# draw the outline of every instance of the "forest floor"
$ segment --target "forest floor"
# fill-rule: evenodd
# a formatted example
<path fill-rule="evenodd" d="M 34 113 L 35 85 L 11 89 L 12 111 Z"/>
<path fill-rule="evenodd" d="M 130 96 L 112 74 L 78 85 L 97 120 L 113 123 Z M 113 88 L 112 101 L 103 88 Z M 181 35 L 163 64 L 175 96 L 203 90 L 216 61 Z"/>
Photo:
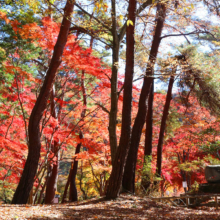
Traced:
<path fill-rule="evenodd" d="M 137 219 L 135 220 L 144 219 L 190 219 L 198 220 L 203 219 L 205 220 L 210 219 L 220 219 L 220 210 L 217 210 L 213 207 L 202 207 L 194 209 L 190 208 L 176 207 L 171 206 L 167 204 L 157 203 L 148 198 L 144 197 L 145 198 L 128 195 L 124 195 L 115 200 L 107 201 L 101 199 L 93 199 L 85 201 L 79 202 L 62 204 L 50 205 L 14 205 L 6 204 L 0 206 L 0 219 L 27 219 L 31 220 L 56 219 L 74 219 L 72 220 L 84 219 Z"/>

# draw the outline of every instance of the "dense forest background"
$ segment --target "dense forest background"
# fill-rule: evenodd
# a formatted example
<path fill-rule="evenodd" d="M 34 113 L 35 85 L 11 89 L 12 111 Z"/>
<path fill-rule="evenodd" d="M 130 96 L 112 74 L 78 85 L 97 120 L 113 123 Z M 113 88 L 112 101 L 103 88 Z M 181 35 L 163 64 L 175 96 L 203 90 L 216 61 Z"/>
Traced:
<path fill-rule="evenodd" d="M 0 163 L 0 203 L 27 204 L 49 204 L 61 202 L 82 200 L 103 195 L 108 199 L 117 198 L 121 192 L 158 196 L 166 194 L 183 192 L 182 182 L 187 183 L 186 191 L 197 190 L 199 184 L 205 182 L 204 169 L 207 164 L 220 164 L 219 146 L 220 142 L 220 99 L 219 90 L 220 86 L 219 61 L 220 56 L 219 43 L 220 30 L 219 25 L 219 10 L 220 4 L 218 0 L 145 0 L 118 1 L 114 0 L 60 1 L 52 0 L 0 0 Z"/>

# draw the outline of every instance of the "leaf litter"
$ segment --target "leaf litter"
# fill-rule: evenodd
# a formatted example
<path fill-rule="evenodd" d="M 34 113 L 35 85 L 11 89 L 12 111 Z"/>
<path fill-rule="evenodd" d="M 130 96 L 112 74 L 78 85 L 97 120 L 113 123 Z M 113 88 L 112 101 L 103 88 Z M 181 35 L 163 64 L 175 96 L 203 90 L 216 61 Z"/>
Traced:
<path fill-rule="evenodd" d="M 164 219 L 198 220 L 205 220 L 220 219 L 220 210 L 217 210 L 213 207 L 199 207 L 192 209 L 193 208 L 176 207 L 154 201 L 149 198 L 145 197 L 141 197 L 129 195 L 122 195 L 115 200 L 105 200 L 104 198 L 87 200 L 85 201 L 61 204 L 47 205 L 14 205 L 6 204 L 0 206 L 0 219 L 16 219 L 23 220 L 30 219 L 28 220 L 61 219 L 71 219 L 75 220 L 82 219 L 129 219 L 144 220 L 153 219 L 157 220 Z"/>

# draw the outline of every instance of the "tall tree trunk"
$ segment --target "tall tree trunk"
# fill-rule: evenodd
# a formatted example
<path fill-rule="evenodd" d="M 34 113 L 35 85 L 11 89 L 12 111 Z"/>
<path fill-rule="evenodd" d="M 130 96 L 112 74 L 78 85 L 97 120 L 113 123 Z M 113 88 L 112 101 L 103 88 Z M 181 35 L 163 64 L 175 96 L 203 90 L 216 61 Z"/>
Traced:
<path fill-rule="evenodd" d="M 148 105 L 146 121 L 145 141 L 145 145 L 144 156 L 151 156 L 152 152 L 152 148 L 153 130 L 153 108 L 154 90 L 154 82 L 152 82 L 150 94 L 149 93 Z"/>
<path fill-rule="evenodd" d="M 45 204 L 53 204 L 54 202 L 55 193 L 57 190 L 58 173 L 59 165 L 59 159 L 60 153 L 58 148 L 58 144 L 55 140 L 54 143 L 51 148 L 51 149 L 55 156 L 55 162 L 52 167 L 52 164 L 49 164 L 49 166 L 48 171 L 49 169 L 48 175 L 48 179 L 46 187 L 45 200 Z M 58 112 L 56 111 L 55 92 L 55 87 L 53 84 L 53 88 L 51 92 L 51 98 L 50 96 L 51 106 L 51 116 L 56 119 L 58 118 Z M 48 6 L 48 15 L 52 20 L 52 8 L 50 3 Z M 49 163 L 52 163 L 50 160 Z"/>
<path fill-rule="evenodd" d="M 112 63 L 113 63 L 112 67 L 111 88 L 111 107 L 109 117 L 109 139 L 110 143 L 111 155 L 112 165 L 114 165 L 114 160 L 116 156 L 117 146 L 117 138 L 116 129 L 117 121 L 118 101 L 118 75 L 119 55 L 119 48 L 121 41 L 122 41 L 126 31 L 127 26 L 127 22 L 125 22 L 125 23 L 121 29 L 119 35 L 117 32 L 117 27 L 116 6 L 116 2 L 115 0 L 111 0 L 112 12 L 111 16 L 112 18 L 112 32 L 113 40 Z M 140 6 L 136 12 L 136 14 L 140 14 L 145 8 L 153 3 L 153 1 L 151 0 L 147 0 Z"/>
<path fill-rule="evenodd" d="M 122 185 L 124 190 L 134 193 L 135 189 L 135 174 L 137 158 L 138 149 L 142 131 L 146 116 L 147 110 L 146 101 L 148 98 L 150 91 L 151 85 L 153 81 L 153 72 L 154 66 L 158 52 L 159 47 L 161 40 L 161 35 L 164 24 L 166 12 L 166 8 L 165 4 L 157 4 L 157 22 L 154 35 L 148 63 L 146 74 L 142 88 L 139 100 L 139 106 L 137 115 L 134 124 L 132 131 L 131 142 L 127 160 L 124 173 Z"/>
<path fill-rule="evenodd" d="M 33 200 L 34 198 L 34 204 L 36 204 L 38 192 L 40 188 L 40 186 L 43 184 L 41 184 L 44 177 L 44 175 L 47 169 L 45 168 L 43 168 L 43 171 L 41 170 L 42 173 L 40 178 L 38 180 L 38 184 L 35 190 L 34 194 L 33 198 L 34 196 Z"/>
<path fill-rule="evenodd" d="M 69 201 L 77 201 L 78 199 L 77 194 L 76 181 L 76 177 L 78 166 L 78 160 L 74 159 L 74 160 L 71 165 L 71 170 L 70 168 L 68 179 L 65 188 L 62 200 L 62 204 L 63 202 L 64 204 L 67 193 L 67 191 L 70 184 L 69 197 Z M 86 113 L 87 101 L 87 96 L 84 82 L 85 78 L 85 73 L 86 72 L 82 71 L 81 82 L 82 93 L 83 99 L 83 109 L 81 113 L 81 119 L 79 120 L 83 121 L 85 117 Z M 78 143 L 75 151 L 75 155 L 76 155 L 80 152 L 81 146 L 82 144 L 80 143 L 82 142 Z M 80 130 L 79 134 L 79 138 L 81 139 L 83 138 L 83 134 L 81 130 Z M 91 37 L 90 46 L 92 48 L 93 37 L 92 39 Z"/>
<path fill-rule="evenodd" d="M 136 4 L 136 0 L 129 0 L 129 10 L 128 8 L 129 17 L 128 19 L 132 21 L 133 25 L 128 25 L 126 32 L 126 42 L 127 40 L 126 58 L 125 79 L 124 86 L 123 102 L 122 119 L 122 123 L 121 136 L 119 145 L 113 165 L 113 169 L 110 177 L 109 184 L 106 194 L 107 199 L 114 198 L 118 196 L 121 185 L 124 168 L 125 163 L 130 144 L 131 122 L 132 98 L 132 86 L 133 82 L 134 62 L 134 46 L 135 42 L 134 40 L 135 20 Z"/>
<path fill-rule="evenodd" d="M 172 90 L 174 81 L 174 77 L 173 74 L 170 78 L 167 94 L 166 100 L 164 108 L 163 113 L 161 124 L 159 137 L 157 149 L 157 159 L 156 172 L 157 176 L 161 176 L 162 158 L 162 151 L 164 136 L 166 126 L 166 122 L 169 112 L 170 103 L 172 98 Z"/>
<path fill-rule="evenodd" d="M 76 182 L 76 177 L 78 165 L 78 161 L 75 157 L 73 164 L 72 162 L 72 165 L 70 173 L 71 174 L 70 177 L 70 182 L 69 197 L 69 201 L 72 202 L 74 201 L 78 201 L 77 193 Z M 76 155 L 80 152 L 81 144 L 82 143 L 78 143 L 76 148 L 75 155 Z M 81 132 L 80 136 L 81 134 L 80 139 L 82 139 L 82 134 Z"/>
<path fill-rule="evenodd" d="M 65 203 L 66 201 L 67 193 L 70 181 L 71 175 L 72 175 L 71 170 L 72 172 L 72 168 L 71 166 L 69 173 L 67 181 L 65 187 L 62 199 L 61 203 Z M 71 165 L 72 167 L 72 162 Z"/>
<path fill-rule="evenodd" d="M 117 32 L 116 9 L 116 5 L 115 0 L 111 0 L 112 8 L 112 28 L 113 42 L 112 61 L 112 67 L 111 86 L 111 107 L 109 117 L 109 137 L 111 153 L 112 165 L 114 160 L 116 154 L 117 146 L 117 137 L 116 130 L 117 120 L 118 100 L 118 77 L 119 47 L 119 38 Z"/>
<path fill-rule="evenodd" d="M 59 145 L 57 141 L 54 141 L 54 143 L 51 148 L 53 149 L 51 149 L 55 156 L 55 162 L 52 167 L 52 164 L 49 164 L 49 175 L 47 184 L 46 189 L 45 200 L 45 204 L 50 204 L 54 203 L 55 192 L 57 191 L 58 170 L 59 168 L 59 154 L 60 154 L 59 150 Z M 55 95 L 55 86 L 53 86 L 53 90 L 51 92 L 51 113 L 52 117 L 56 119 L 58 118 L 58 114 L 56 110 Z M 49 163 L 52 163 L 50 160 Z"/>
<path fill-rule="evenodd" d="M 149 159 L 149 158 L 152 154 L 152 148 L 153 130 L 153 108 L 154 90 L 154 82 L 152 82 L 151 89 L 149 96 L 148 102 L 148 106 L 146 119 L 146 123 L 145 140 L 144 159 L 144 163 L 143 168 L 144 170 L 147 164 L 146 163 L 150 162 Z M 147 189 L 150 185 L 150 178 L 147 173 L 143 173 L 142 176 L 141 184 L 144 189 L 147 190 Z"/>
<path fill-rule="evenodd" d="M 80 178 L 79 179 L 80 183 L 79 184 L 81 192 L 82 190 L 83 196 L 83 200 L 86 200 L 88 197 L 85 190 L 84 190 L 82 185 L 83 173 L 82 171 L 83 167 L 83 162 L 81 159 L 80 173 Z"/>
<path fill-rule="evenodd" d="M 53 150 L 52 150 L 55 155 L 55 160 L 56 162 L 52 165 L 54 166 L 48 165 L 52 167 L 48 168 L 52 171 L 49 174 L 49 178 L 47 184 L 45 198 L 45 204 L 50 204 L 54 203 L 55 193 L 57 190 L 58 173 L 59 165 L 60 153 L 58 147 L 59 146 L 57 142 L 54 142 L 54 145 L 52 146 Z"/>
<path fill-rule="evenodd" d="M 37 204 L 41 204 L 41 202 L 43 195 L 45 189 L 48 181 L 48 176 L 47 176 L 42 188 L 38 199 Z"/>
<path fill-rule="evenodd" d="M 74 159 L 74 161 L 72 167 L 70 178 L 70 186 L 69 197 L 69 201 L 76 201 L 78 200 L 77 193 L 76 182 L 76 178 L 78 166 L 78 160 Z M 81 81 L 82 94 L 83 98 L 83 109 L 81 115 L 81 121 L 85 121 L 84 120 L 86 114 L 87 100 L 87 96 L 84 82 L 85 78 L 85 74 L 83 70 L 82 72 Z M 76 148 L 75 156 L 76 155 L 80 152 L 81 145 L 83 144 L 79 143 Z M 83 134 L 81 130 L 80 132 L 79 137 L 81 139 L 83 138 Z M 90 46 L 92 48 L 93 37 L 92 39 L 91 37 Z"/>
<path fill-rule="evenodd" d="M 74 1 L 67 0 L 66 5 L 64 9 L 64 15 L 60 30 L 56 44 L 54 48 L 54 51 L 50 65 L 48 70 L 41 90 L 31 114 L 29 122 L 28 130 L 29 140 L 28 150 L 28 155 L 22 175 L 11 204 L 23 204 L 27 203 L 28 197 L 31 189 L 32 189 L 34 182 L 34 178 L 36 174 L 38 166 L 40 155 L 41 144 L 40 139 L 40 130 L 39 126 L 43 113 L 46 108 L 47 102 L 56 76 L 57 70 L 62 60 L 62 56 L 64 48 L 66 44 L 70 26 L 71 22 L 71 15 L 73 11 Z"/>

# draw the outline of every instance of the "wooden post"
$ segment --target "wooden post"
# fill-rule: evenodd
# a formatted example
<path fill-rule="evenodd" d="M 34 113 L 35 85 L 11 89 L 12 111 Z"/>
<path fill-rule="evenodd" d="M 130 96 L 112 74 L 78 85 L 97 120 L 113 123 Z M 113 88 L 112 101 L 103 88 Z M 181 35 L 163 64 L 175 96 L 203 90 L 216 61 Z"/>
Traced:
<path fill-rule="evenodd" d="M 189 199 L 190 198 L 186 197 L 186 202 L 187 208 L 189 205 Z"/>

